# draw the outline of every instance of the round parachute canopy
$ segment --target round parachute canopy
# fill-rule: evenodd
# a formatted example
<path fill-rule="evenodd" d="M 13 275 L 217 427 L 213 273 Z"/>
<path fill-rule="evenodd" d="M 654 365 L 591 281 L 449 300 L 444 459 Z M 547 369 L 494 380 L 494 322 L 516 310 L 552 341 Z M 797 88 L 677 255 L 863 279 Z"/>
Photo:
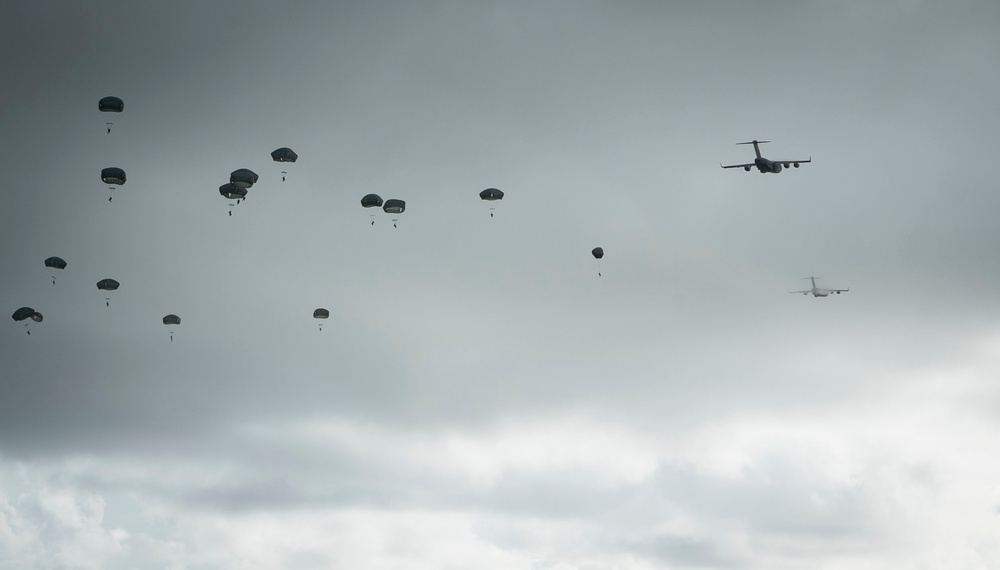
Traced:
<path fill-rule="evenodd" d="M 376 194 L 366 194 L 361 200 L 361 205 L 366 208 L 375 207 L 380 207 L 383 205 L 383 201 L 381 197 Z"/>
<path fill-rule="evenodd" d="M 495 200 L 502 200 L 504 193 L 496 188 L 488 188 L 479 193 L 479 195 L 482 200 L 494 201 Z"/>
<path fill-rule="evenodd" d="M 33 308 L 27 307 L 21 307 L 13 313 L 12 318 L 16 321 L 20 322 L 30 318 L 39 323 L 42 319 L 41 314 L 36 312 Z M 37 315 L 37 318 L 34 316 Z"/>
<path fill-rule="evenodd" d="M 117 97 L 109 96 L 99 100 L 99 110 L 102 112 L 122 112 L 124 108 L 123 100 Z"/>
<path fill-rule="evenodd" d="M 604 254 L 603 248 L 599 247 L 597 247 L 592 250 L 592 254 L 596 259 L 600 259 L 603 258 Z"/>
<path fill-rule="evenodd" d="M 66 269 L 67 264 L 62 258 L 53 256 L 48 258 L 44 261 L 45 266 L 48 267 L 58 269 Z"/>
<path fill-rule="evenodd" d="M 249 169 L 239 169 L 232 172 L 230 180 L 231 183 L 241 188 L 251 188 L 258 180 L 258 175 Z"/>
<path fill-rule="evenodd" d="M 313 313 L 313 318 L 320 319 L 325 319 L 329 318 L 329 311 L 324 308 L 317 308 Z"/>
<path fill-rule="evenodd" d="M 277 162 L 296 162 L 298 156 L 291 148 L 283 147 L 272 151 L 271 155 L 273 160 Z"/>
<path fill-rule="evenodd" d="M 406 206 L 405 201 L 398 199 L 390 199 L 385 201 L 383 209 L 386 213 L 395 214 L 402 213 L 405 209 Z"/>
<path fill-rule="evenodd" d="M 162 321 L 164 325 L 180 325 L 181 321 L 180 317 L 174 314 L 169 314 L 163 317 Z"/>
<path fill-rule="evenodd" d="M 219 187 L 220 194 L 228 199 L 238 199 L 245 198 L 247 194 L 247 189 L 232 183 L 228 183 Z"/>
<path fill-rule="evenodd" d="M 120 168 L 112 167 L 102 169 L 101 174 L 101 180 L 107 184 L 122 185 L 126 182 L 126 176 L 125 171 Z"/>
<path fill-rule="evenodd" d="M 113 279 L 103 279 L 96 283 L 99 290 L 114 291 L 118 289 L 121 283 Z"/>

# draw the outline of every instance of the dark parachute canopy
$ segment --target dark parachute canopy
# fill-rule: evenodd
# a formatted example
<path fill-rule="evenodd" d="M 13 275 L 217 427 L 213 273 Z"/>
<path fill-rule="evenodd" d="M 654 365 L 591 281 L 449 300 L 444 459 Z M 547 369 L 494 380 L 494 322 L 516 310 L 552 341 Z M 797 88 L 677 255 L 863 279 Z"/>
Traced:
<path fill-rule="evenodd" d="M 102 112 L 122 112 L 124 108 L 123 100 L 117 97 L 112 96 L 108 96 L 99 100 L 99 110 Z"/>
<path fill-rule="evenodd" d="M 479 193 L 479 195 L 482 200 L 493 201 L 498 200 L 502 200 L 504 193 L 498 189 L 494 188 L 488 188 Z"/>
<path fill-rule="evenodd" d="M 67 264 L 63 259 L 59 257 L 53 256 L 45 259 L 44 263 L 46 267 L 56 269 L 62 270 L 66 268 Z M 54 285 L 56 280 L 54 275 L 52 278 Z"/>
<path fill-rule="evenodd" d="M 383 205 L 383 201 L 381 197 L 376 194 L 366 194 L 361 200 L 361 205 L 366 208 L 376 207 L 380 207 Z"/>
<path fill-rule="evenodd" d="M 123 185 L 126 181 L 126 176 L 125 171 L 120 168 L 114 167 L 103 168 L 101 172 L 101 177 L 102 181 L 109 185 L 109 191 L 113 189 L 112 185 Z M 109 194 L 109 202 L 113 199 Z"/>
<path fill-rule="evenodd" d="M 97 283 L 97 289 L 105 291 L 114 291 L 118 289 L 121 283 L 113 279 L 103 279 Z M 110 296 L 105 298 L 106 302 L 106 306 L 110 306 Z"/>
<path fill-rule="evenodd" d="M 101 180 L 107 184 L 122 185 L 126 183 L 126 175 L 124 169 L 114 167 L 103 168 L 101 172 Z"/>
<path fill-rule="evenodd" d="M 325 319 L 329 318 L 329 311 L 324 308 L 316 308 L 313 313 L 313 319 Z M 319 323 L 319 330 L 322 331 L 322 320 Z"/>
<path fill-rule="evenodd" d="M 296 162 L 298 155 L 291 149 L 287 147 L 282 147 L 271 152 L 272 159 L 277 162 Z"/>
<path fill-rule="evenodd" d="M 252 171 L 244 168 L 245 169 L 239 169 L 231 173 L 230 183 L 231 183 L 241 188 L 251 188 L 258 180 L 258 175 Z"/>
<path fill-rule="evenodd" d="M 493 201 L 502 200 L 504 193 L 498 189 L 494 188 L 488 188 L 479 193 L 480 199 L 486 201 Z M 490 206 L 490 217 L 493 218 L 493 212 L 494 208 Z"/>
<path fill-rule="evenodd" d="M 230 208 L 240 203 L 240 201 L 246 198 L 248 192 L 246 188 L 241 187 L 233 183 L 227 183 L 219 187 L 220 195 L 231 200 L 236 200 L 236 204 L 230 204 Z M 232 216 L 232 210 L 231 208 L 228 215 Z"/>
<path fill-rule="evenodd" d="M 174 314 L 169 314 L 163 317 L 162 321 L 164 325 L 180 325 L 181 321 L 180 317 Z M 173 342 L 173 330 L 170 333 L 170 341 Z"/>
<path fill-rule="evenodd" d="M 17 322 L 21 322 L 29 319 L 35 322 L 42 322 L 43 318 L 42 314 L 29 307 L 21 307 L 13 313 L 12 318 Z M 30 326 L 27 331 L 27 334 L 30 335 Z M 25 327 L 31 324 L 29 323 L 25 323 Z"/>
<path fill-rule="evenodd" d="M 64 269 L 67 267 L 67 263 L 63 259 L 59 257 L 54 256 L 47 258 L 44 262 L 45 266 L 48 267 L 58 269 Z"/>
<path fill-rule="evenodd" d="M 384 202 L 383 210 L 387 213 L 394 214 L 402 213 L 405 209 L 406 205 L 405 201 L 398 199 L 389 199 Z"/>
<path fill-rule="evenodd" d="M 233 183 L 227 183 L 219 187 L 220 196 L 221 195 L 229 199 L 240 199 L 245 198 L 248 192 L 246 188 L 238 186 Z"/>
<path fill-rule="evenodd" d="M 598 273 L 599 277 L 601 276 L 600 265 L 600 261 L 604 255 L 604 251 L 602 247 L 597 247 L 592 250 L 592 254 L 598 261 L 599 272 Z"/>
<path fill-rule="evenodd" d="M 384 212 L 391 214 L 398 214 L 404 212 L 406 206 L 405 201 L 398 199 L 389 199 L 384 202 L 383 208 Z M 396 223 L 397 219 L 393 218 L 393 226 L 397 228 Z"/>
<path fill-rule="evenodd" d="M 123 101 L 119 98 L 110 96 L 99 99 L 99 110 L 102 112 L 112 112 L 119 113 L 123 111 L 124 107 Z M 113 122 L 108 121 L 106 124 L 108 133 L 110 134 Z"/>
<path fill-rule="evenodd" d="M 43 318 L 42 314 L 29 307 L 21 307 L 13 313 L 12 317 L 14 321 L 20 322 L 30 318 L 32 320 L 36 322 L 41 322 Z"/>

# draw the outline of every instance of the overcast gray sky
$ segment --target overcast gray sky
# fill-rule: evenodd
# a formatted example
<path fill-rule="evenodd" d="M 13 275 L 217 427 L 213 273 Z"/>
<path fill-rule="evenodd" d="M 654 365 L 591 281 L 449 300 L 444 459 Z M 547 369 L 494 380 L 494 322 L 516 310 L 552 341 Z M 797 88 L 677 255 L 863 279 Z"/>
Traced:
<path fill-rule="evenodd" d="M 1000 567 L 1000 328 L 996 156 L 1000 117 L 1000 5 L 990 1 L 772 1 L 750 2 L 103 2 L 11 2 L 0 33 L 2 198 L 0 297 L 8 314 L 27 304 L 46 316 L 30 330 L 10 319 L 0 330 L 0 569 L 583 569 L 886 570 L 986 569 Z M 751 139 L 766 139 L 765 156 L 814 160 L 775 176 L 718 167 L 752 158 Z M 238 167 L 256 170 L 261 180 L 234 212 L 217 190 Z M 408 202 L 397 223 L 359 206 L 369 192 Z M 824 299 L 792 295 L 811 274 L 850 292 Z M 100 170 L 122 167 L 129 177 L 110 203 Z M 506 192 L 493 216 L 477 194 L 489 186 Z M 126 111 L 114 116 L 97 112 L 98 99 L 121 96 Z M 69 262 L 54 286 L 42 260 L 55 254 Z M 300 154 L 295 164 L 272 163 L 269 152 L 286 145 Z M 107 306 L 95 283 L 108 276 L 122 282 Z M 317 306 L 331 310 L 321 333 L 311 315 Z M 181 315 L 172 344 L 162 316 Z M 589 251 L 597 245 L 607 252 L 599 267 Z"/>

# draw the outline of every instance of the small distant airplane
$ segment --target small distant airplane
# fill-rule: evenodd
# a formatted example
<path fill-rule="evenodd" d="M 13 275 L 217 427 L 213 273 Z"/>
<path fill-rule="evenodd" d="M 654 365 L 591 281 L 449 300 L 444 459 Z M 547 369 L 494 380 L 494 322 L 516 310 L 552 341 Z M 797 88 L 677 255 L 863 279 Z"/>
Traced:
<path fill-rule="evenodd" d="M 789 293 L 800 293 L 806 295 L 811 293 L 815 297 L 826 297 L 832 293 L 840 294 L 840 293 L 849 291 L 849 289 L 832 289 L 818 288 L 815 282 L 816 277 L 808 277 L 802 279 L 810 279 L 812 283 L 812 288 L 808 290 L 794 291 Z"/>
<path fill-rule="evenodd" d="M 811 157 L 807 160 L 772 160 L 762 157 L 758 145 L 764 143 L 768 143 L 771 141 L 762 141 L 755 140 L 746 142 L 736 143 L 738 145 L 753 144 L 756 155 L 756 158 L 753 163 L 738 164 L 732 165 L 720 165 L 723 169 L 730 168 L 742 168 L 749 172 L 752 167 L 756 167 L 761 173 L 781 173 L 782 167 L 787 168 L 792 164 L 796 169 L 803 163 L 807 163 L 811 162 Z"/>

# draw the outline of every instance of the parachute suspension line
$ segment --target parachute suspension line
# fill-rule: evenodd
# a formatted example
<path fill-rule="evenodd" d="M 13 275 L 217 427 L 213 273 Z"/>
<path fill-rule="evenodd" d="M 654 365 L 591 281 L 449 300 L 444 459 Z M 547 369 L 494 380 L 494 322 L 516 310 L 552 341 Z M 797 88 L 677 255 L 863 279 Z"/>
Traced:
<path fill-rule="evenodd" d="M 599 270 L 598 274 L 600 278 L 602 276 L 601 269 L 601 260 L 599 258 L 598 262 Z"/>

